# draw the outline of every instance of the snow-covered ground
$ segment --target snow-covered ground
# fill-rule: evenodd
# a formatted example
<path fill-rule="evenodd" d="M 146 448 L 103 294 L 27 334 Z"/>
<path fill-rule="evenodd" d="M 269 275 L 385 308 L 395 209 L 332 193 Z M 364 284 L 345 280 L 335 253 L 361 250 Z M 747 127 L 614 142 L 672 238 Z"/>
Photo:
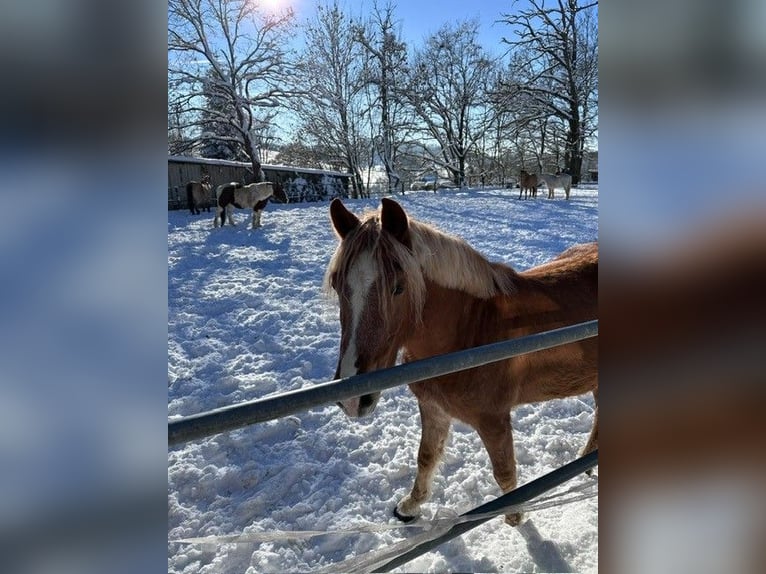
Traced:
<path fill-rule="evenodd" d="M 409 528 L 353 534 L 328 534 L 309 539 L 265 542 L 186 544 L 178 539 L 258 532 L 347 529 L 356 525 L 397 525 L 391 509 L 412 488 L 420 429 L 416 400 L 405 386 L 385 392 L 372 417 L 352 421 L 333 405 L 171 448 L 168 457 L 168 568 L 170 572 L 311 572 L 392 546 L 418 531 Z M 322 293 L 322 275 L 337 242 L 329 224 L 328 203 L 268 205 L 261 230 L 249 230 L 247 212 L 235 212 L 236 227 L 212 228 L 213 213 L 193 217 L 186 211 L 168 212 L 168 415 L 172 419 L 331 380 L 335 370 L 339 340 L 337 309 Z M 555 199 L 518 200 L 518 189 L 413 192 L 396 198 L 410 215 L 463 238 L 493 260 L 502 260 L 520 271 L 548 260 L 573 244 L 598 238 L 598 190 L 574 188 L 568 203 L 559 189 Z M 513 419 L 520 483 L 528 482 L 574 459 L 587 440 L 594 411 L 591 395 L 516 408 Z M 539 572 L 530 537 L 495 518 L 403 566 L 397 571 Z M 424 507 L 424 518 L 463 512 L 501 495 L 478 435 L 469 427 L 456 423 L 435 480 L 433 497 Z M 576 571 L 595 572 L 598 566 L 597 497 L 527 513 L 543 539 L 554 540 L 564 560 Z M 376 200 L 346 200 L 346 205 L 355 213 L 378 206 Z M 571 481 L 565 488 L 590 480 L 583 477 Z"/>

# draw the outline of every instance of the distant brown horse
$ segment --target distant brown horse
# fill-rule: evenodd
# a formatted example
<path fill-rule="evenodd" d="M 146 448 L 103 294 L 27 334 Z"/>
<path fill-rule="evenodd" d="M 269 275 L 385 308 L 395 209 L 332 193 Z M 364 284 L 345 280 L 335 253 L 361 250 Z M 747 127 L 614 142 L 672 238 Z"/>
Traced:
<path fill-rule="evenodd" d="M 341 341 L 336 379 L 393 366 L 400 351 L 405 362 L 411 361 L 553 329 L 597 318 L 598 244 L 575 245 L 547 263 L 520 273 L 501 263 L 492 263 L 462 240 L 408 217 L 398 203 L 383 197 L 381 210 L 360 218 L 348 211 L 338 198 L 330 206 L 331 221 L 340 241 L 326 272 L 325 287 L 336 291 L 340 306 Z M 417 474 L 412 491 L 397 504 L 394 514 L 405 522 L 416 517 L 429 495 L 433 474 L 444 449 L 453 417 L 475 428 L 487 450 L 495 479 L 504 493 L 516 487 L 517 479 L 510 412 L 513 406 L 592 392 L 597 399 L 597 338 L 592 338 L 408 385 L 418 400 L 422 430 L 417 462 Z M 348 416 L 357 417 L 373 412 L 381 393 L 373 393 L 338 403 Z M 584 454 L 597 448 L 598 409 Z M 515 526 L 522 519 L 520 514 L 508 514 L 506 520 Z"/>
<path fill-rule="evenodd" d="M 519 199 L 522 199 L 522 192 L 526 200 L 528 191 L 530 197 L 536 198 L 537 194 L 537 188 L 541 183 L 537 174 L 531 174 L 522 169 L 520 172 L 520 183 L 519 181 L 520 192 Z"/>
<path fill-rule="evenodd" d="M 210 212 L 210 204 L 212 199 L 211 194 L 210 174 L 204 174 L 201 178 L 200 182 L 195 181 L 191 181 L 186 184 L 187 200 L 191 214 L 201 214 L 199 207 L 205 208 L 207 212 Z"/>

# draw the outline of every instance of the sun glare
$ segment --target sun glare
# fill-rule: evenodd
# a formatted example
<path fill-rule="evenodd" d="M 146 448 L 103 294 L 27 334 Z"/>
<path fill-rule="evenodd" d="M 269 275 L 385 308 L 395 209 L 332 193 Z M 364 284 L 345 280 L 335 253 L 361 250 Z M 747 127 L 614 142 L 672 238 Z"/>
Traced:
<path fill-rule="evenodd" d="M 276 13 L 280 13 L 285 11 L 292 7 L 294 3 L 292 0 L 256 0 L 256 4 L 266 12 Z"/>

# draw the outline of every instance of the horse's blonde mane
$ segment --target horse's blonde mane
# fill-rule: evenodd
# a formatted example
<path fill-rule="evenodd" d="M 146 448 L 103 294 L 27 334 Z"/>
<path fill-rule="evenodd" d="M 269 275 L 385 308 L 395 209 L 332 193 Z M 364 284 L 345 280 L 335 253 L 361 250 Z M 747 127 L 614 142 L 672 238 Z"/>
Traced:
<path fill-rule="evenodd" d="M 515 274 L 509 267 L 492 263 L 462 239 L 445 233 L 425 223 L 409 220 L 414 253 L 425 276 L 432 281 L 444 287 L 461 290 L 479 298 L 486 299 L 502 294 L 510 294 L 514 292 L 513 278 Z"/>

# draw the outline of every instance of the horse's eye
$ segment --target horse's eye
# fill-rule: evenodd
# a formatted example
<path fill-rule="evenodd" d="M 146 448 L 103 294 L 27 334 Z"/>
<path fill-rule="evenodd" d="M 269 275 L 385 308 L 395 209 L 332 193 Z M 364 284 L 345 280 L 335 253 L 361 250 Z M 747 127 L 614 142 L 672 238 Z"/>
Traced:
<path fill-rule="evenodd" d="M 394 287 L 392 291 L 393 296 L 394 295 L 399 295 L 404 292 L 404 288 L 401 284 L 397 283 Z"/>

